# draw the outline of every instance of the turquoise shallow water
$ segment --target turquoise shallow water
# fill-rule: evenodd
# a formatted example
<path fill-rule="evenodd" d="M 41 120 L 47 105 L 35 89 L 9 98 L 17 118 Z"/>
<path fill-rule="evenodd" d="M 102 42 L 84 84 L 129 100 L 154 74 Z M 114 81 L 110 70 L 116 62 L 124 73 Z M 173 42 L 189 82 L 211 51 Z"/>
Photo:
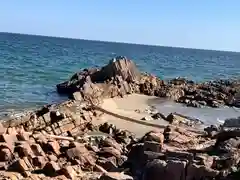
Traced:
<path fill-rule="evenodd" d="M 165 79 L 179 76 L 183 76 L 198 81 L 222 78 L 229 78 L 240 77 L 240 53 L 188 49 L 165 47 L 138 45 L 92 41 L 68 39 L 36 36 L 14 34 L 0 33 L 0 112 L 4 113 L 8 111 L 20 109 L 33 108 L 48 103 L 62 101 L 64 98 L 57 95 L 55 85 L 69 78 L 75 72 L 83 68 L 94 66 L 100 66 L 105 64 L 112 58 L 118 55 L 123 55 L 133 59 L 141 70 L 153 73 Z"/>

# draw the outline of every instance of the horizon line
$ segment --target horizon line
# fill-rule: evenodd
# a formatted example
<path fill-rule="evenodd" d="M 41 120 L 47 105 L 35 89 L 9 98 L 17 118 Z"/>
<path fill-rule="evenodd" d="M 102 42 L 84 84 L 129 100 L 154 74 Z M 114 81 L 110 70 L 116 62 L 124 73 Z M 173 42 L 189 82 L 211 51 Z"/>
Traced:
<path fill-rule="evenodd" d="M 30 36 L 38 36 L 42 37 L 57 38 L 67 39 L 76 40 L 90 41 L 101 42 L 111 43 L 122 44 L 134 45 L 147 46 L 159 47 L 168 48 L 177 48 L 182 49 L 197 50 L 208 51 L 225 52 L 236 53 L 240 53 L 240 51 L 224 50 L 211 49 L 197 48 L 184 47 L 178 46 L 167 46 L 156 44 L 143 44 L 131 42 L 112 41 L 104 40 L 91 39 L 77 38 L 72 37 L 56 36 L 49 35 L 37 34 L 19 33 L 16 32 L 0 32 L 0 33 L 11 34 L 25 35 Z"/>

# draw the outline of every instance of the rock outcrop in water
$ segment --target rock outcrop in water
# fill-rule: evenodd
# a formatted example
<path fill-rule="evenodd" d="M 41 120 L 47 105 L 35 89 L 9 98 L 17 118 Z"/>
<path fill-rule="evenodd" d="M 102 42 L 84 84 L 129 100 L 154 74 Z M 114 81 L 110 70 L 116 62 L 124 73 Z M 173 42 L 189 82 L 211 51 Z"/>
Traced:
<path fill-rule="evenodd" d="M 57 89 L 59 93 L 67 94 L 79 100 L 84 99 L 91 99 L 94 103 L 98 103 L 103 98 L 110 97 L 123 96 L 126 94 L 135 93 L 139 93 L 161 97 L 169 97 L 177 102 L 186 104 L 187 106 L 198 107 L 206 106 L 217 107 L 224 105 L 240 107 L 240 80 L 236 81 L 224 80 L 201 83 L 197 84 L 192 81 L 189 81 L 183 78 L 176 78 L 166 82 L 152 75 L 144 73 L 140 73 L 133 61 L 130 60 L 125 57 L 117 57 L 110 61 L 109 64 L 99 69 L 86 69 L 78 73 L 74 74 L 70 80 L 57 85 Z"/>

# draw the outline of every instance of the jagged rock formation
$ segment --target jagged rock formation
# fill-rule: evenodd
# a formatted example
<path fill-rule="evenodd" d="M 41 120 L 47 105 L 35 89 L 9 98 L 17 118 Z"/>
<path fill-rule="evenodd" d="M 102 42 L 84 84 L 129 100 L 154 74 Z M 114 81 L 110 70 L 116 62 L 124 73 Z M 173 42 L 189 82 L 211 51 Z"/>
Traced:
<path fill-rule="evenodd" d="M 166 82 L 152 75 L 144 73 L 140 73 L 133 61 L 130 60 L 125 57 L 116 57 L 105 66 L 100 69 L 85 69 L 78 73 L 74 74 L 70 80 L 57 85 L 57 89 L 59 93 L 67 94 L 79 100 L 84 100 L 88 99 L 92 103 L 96 104 L 101 102 L 101 99 L 108 97 L 124 96 L 126 94 L 135 93 L 139 93 L 161 97 L 169 97 L 177 102 L 186 104 L 187 106 L 198 107 L 206 106 L 217 107 L 224 105 L 240 107 L 240 101 L 239 97 L 240 89 L 240 80 L 231 81 L 229 80 L 224 80 L 201 83 L 197 84 L 192 81 L 189 81 L 183 78 L 176 78 Z"/>
<path fill-rule="evenodd" d="M 155 76 L 140 73 L 133 62 L 123 57 L 114 58 L 107 66 L 100 69 L 88 69 L 76 74 L 67 82 L 57 85 L 59 93 L 66 93 L 73 99 L 59 104 L 48 105 L 32 113 L 28 113 L 21 117 L 0 123 L 0 179 L 29 179 L 40 180 L 51 179 L 122 180 L 151 180 L 160 179 L 167 180 L 171 179 L 176 180 L 230 180 L 239 179 L 240 173 L 240 130 L 227 130 L 223 127 L 212 126 L 205 128 L 206 133 L 200 133 L 192 132 L 190 128 L 182 128 L 179 124 L 195 125 L 202 122 L 176 113 L 172 113 L 166 117 L 159 113 L 153 114 L 151 118 L 163 118 L 171 124 L 162 130 L 148 132 L 142 138 L 138 139 L 130 132 L 119 129 L 112 124 L 105 123 L 96 127 L 92 122 L 98 118 L 100 114 L 92 105 L 100 104 L 103 98 L 121 96 L 131 93 L 140 93 L 162 97 L 168 97 L 191 106 L 199 107 L 201 105 L 206 105 L 214 107 L 223 104 L 238 106 L 239 81 L 222 81 L 197 84 L 179 77 L 166 83 Z M 231 127 L 234 123 L 239 124 L 238 120 L 230 120 L 225 122 L 225 127 Z"/>
<path fill-rule="evenodd" d="M 190 85 L 185 86 L 184 91 L 185 91 L 185 95 L 178 99 L 178 102 L 185 103 L 188 105 L 198 107 L 202 105 L 207 105 L 211 107 L 218 107 L 222 105 L 225 105 L 239 107 L 239 99 L 238 94 L 240 91 L 240 81 L 238 80 L 231 80 L 233 81 L 227 80 L 221 80 L 217 81 L 207 82 L 203 83 Z"/>
<path fill-rule="evenodd" d="M 239 149 L 240 145 L 239 139 L 240 135 L 239 130 L 226 130 L 212 126 L 206 129 L 207 133 L 203 134 L 195 133 L 189 130 L 173 124 L 166 127 L 164 131 L 151 131 L 139 139 L 135 138 L 134 134 L 124 130 L 117 129 L 117 127 L 111 124 L 105 123 L 97 127 L 92 124 L 93 120 L 98 118 L 99 112 L 93 109 L 86 102 L 72 101 L 71 100 L 60 104 L 46 106 L 25 117 L 18 121 L 8 121 L 0 125 L 0 178 L 25 179 L 89 179 L 93 180 L 102 179 L 126 179 L 149 180 L 161 178 L 164 179 L 189 180 L 202 179 L 222 180 L 237 179 L 239 173 L 240 153 Z M 181 117 L 177 114 L 172 114 L 165 118 L 173 122 L 181 121 L 186 117 Z"/>
<path fill-rule="evenodd" d="M 102 98 L 120 96 L 133 92 L 133 88 L 132 84 L 139 81 L 141 76 L 140 72 L 138 70 L 133 62 L 129 60 L 124 57 L 117 57 L 117 59 L 113 59 L 108 65 L 100 69 L 86 69 L 81 72 L 74 74 L 70 80 L 56 86 L 59 93 L 67 94 L 74 98 L 77 96 L 77 100 L 87 100 L 91 103 L 96 104 L 100 102 Z"/>
<path fill-rule="evenodd" d="M 189 180 L 204 179 L 220 180 L 239 179 L 239 173 L 240 153 L 239 149 L 240 141 L 239 139 L 240 135 L 239 131 L 220 131 L 216 127 L 214 130 L 218 132 L 210 139 L 205 135 L 192 132 L 186 129 L 174 126 L 167 126 L 163 133 L 160 131 L 152 131 L 145 134 L 142 138 L 138 139 L 130 132 L 118 129 L 112 124 L 105 123 L 97 127 L 92 124 L 87 119 L 81 119 L 82 128 L 78 128 L 78 133 L 74 133 L 74 129 L 64 129 L 62 133 L 55 135 L 56 129 L 50 129 L 45 125 L 42 129 L 38 129 L 37 125 L 33 127 L 27 123 L 22 122 L 9 127 L 0 126 L 0 142 L 1 146 L 0 151 L 0 178 L 19 179 L 79 179 L 87 179 L 91 180 L 104 179 L 125 179 L 148 180 L 161 179 L 166 180 L 170 179 L 179 180 L 185 179 Z M 57 112 L 50 108 L 49 112 L 44 108 L 34 113 L 43 116 L 49 113 L 52 121 L 57 121 L 61 125 L 67 118 L 67 111 L 59 108 L 73 107 L 69 102 L 57 106 L 60 110 Z M 81 111 L 87 111 L 84 105 Z M 73 124 L 78 121 L 72 121 Z"/>
<path fill-rule="evenodd" d="M 67 135 L 68 131 L 75 135 L 85 130 L 87 125 L 95 118 L 97 118 L 97 113 L 93 110 L 88 108 L 85 102 L 81 104 L 71 100 L 57 105 L 46 106 L 34 112 L 28 114 L 20 119 L 12 119 L 2 123 L 6 127 L 17 127 L 22 126 L 28 131 L 44 131 L 47 133 L 57 135 Z"/>

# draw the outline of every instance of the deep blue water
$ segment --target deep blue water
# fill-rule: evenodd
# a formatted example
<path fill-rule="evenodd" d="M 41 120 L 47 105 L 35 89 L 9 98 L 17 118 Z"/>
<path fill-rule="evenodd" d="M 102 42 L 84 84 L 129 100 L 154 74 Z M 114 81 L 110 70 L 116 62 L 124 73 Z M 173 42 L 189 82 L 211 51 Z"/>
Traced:
<path fill-rule="evenodd" d="M 83 68 L 94 66 L 100 66 L 105 64 L 112 58 L 118 55 L 123 55 L 134 60 L 140 69 L 155 74 L 164 79 L 180 76 L 199 81 L 216 79 L 221 78 L 229 78 L 240 77 L 240 53 L 232 52 L 211 51 L 179 48 L 140 45 L 92 41 L 58 38 L 16 34 L 0 33 L 0 112 L 4 112 L 13 109 L 18 109 L 33 108 L 48 103 L 59 101 L 64 97 L 59 97 L 56 92 L 55 85 L 69 78 L 75 72 Z"/>

